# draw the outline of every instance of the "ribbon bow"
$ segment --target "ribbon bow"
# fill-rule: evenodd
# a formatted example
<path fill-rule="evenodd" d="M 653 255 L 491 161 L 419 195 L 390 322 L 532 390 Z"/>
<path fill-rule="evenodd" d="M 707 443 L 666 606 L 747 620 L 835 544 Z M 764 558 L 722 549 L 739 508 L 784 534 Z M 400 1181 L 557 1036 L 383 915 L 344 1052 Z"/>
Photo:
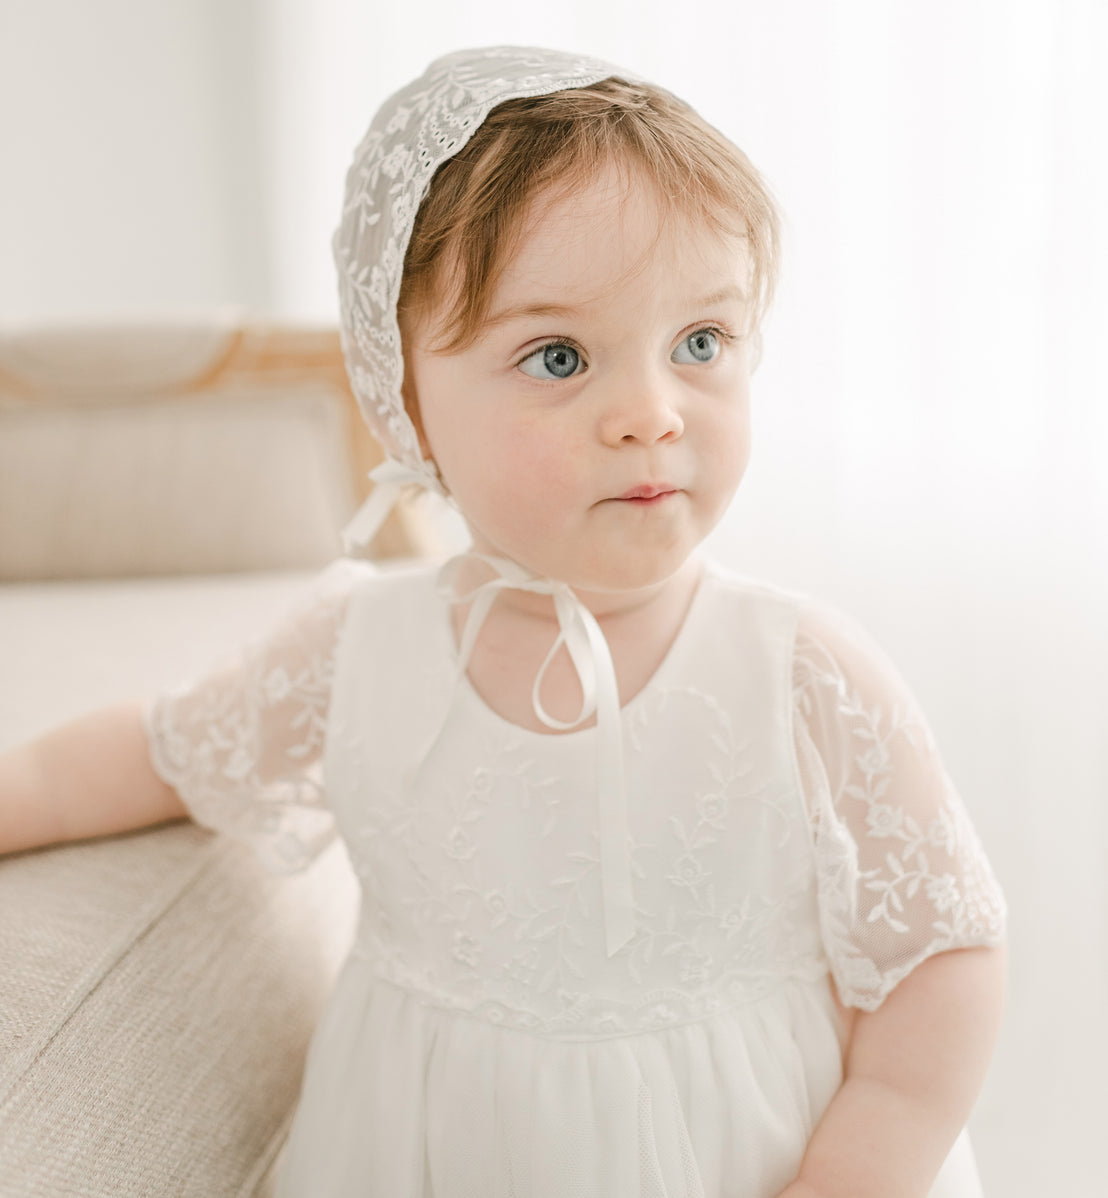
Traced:
<path fill-rule="evenodd" d="M 635 929 L 618 687 L 610 649 L 597 620 L 567 584 L 534 576 L 513 561 L 467 552 L 449 560 L 439 573 L 439 590 L 450 603 L 471 602 L 458 652 L 458 678 L 463 675 L 489 608 L 503 590 L 512 589 L 553 596 L 559 632 L 536 677 L 532 689 L 532 704 L 536 715 L 548 728 L 571 730 L 595 714 L 597 723 L 597 789 L 602 887 L 607 954 L 610 958 L 633 937 Z M 540 692 L 547 668 L 564 644 L 578 675 L 583 695 L 580 713 L 573 721 L 561 721 L 549 715 L 542 705 Z M 497 576 L 460 594 L 455 578 L 466 561 L 478 561 L 488 566 Z"/>
<path fill-rule="evenodd" d="M 458 678 L 463 676 L 481 628 L 494 600 L 505 588 L 552 595 L 560 631 L 537 674 L 532 690 L 532 705 L 537 716 L 546 726 L 562 731 L 571 730 L 595 714 L 597 723 L 597 789 L 602 888 L 607 953 L 610 958 L 633 937 L 635 929 L 618 687 L 610 650 L 597 620 L 566 583 L 536 577 L 510 560 L 467 552 L 449 560 L 439 573 L 439 590 L 450 603 L 472 602 L 459 647 Z M 376 487 L 341 534 L 348 555 L 370 543 L 404 487 L 418 485 L 450 499 L 436 477 L 389 459 L 369 473 Z M 547 668 L 564 644 L 579 678 L 583 696 L 581 709 L 575 721 L 560 721 L 549 715 L 541 703 L 541 687 Z M 464 593 L 459 593 L 454 581 L 467 559 L 485 563 L 496 576 Z"/>
<path fill-rule="evenodd" d="M 449 497 L 439 481 L 431 471 L 417 471 L 389 457 L 367 475 L 375 484 L 367 498 L 341 533 L 344 551 L 350 556 L 369 544 L 386 519 L 404 487 L 418 486 L 438 494 L 449 501 Z"/>

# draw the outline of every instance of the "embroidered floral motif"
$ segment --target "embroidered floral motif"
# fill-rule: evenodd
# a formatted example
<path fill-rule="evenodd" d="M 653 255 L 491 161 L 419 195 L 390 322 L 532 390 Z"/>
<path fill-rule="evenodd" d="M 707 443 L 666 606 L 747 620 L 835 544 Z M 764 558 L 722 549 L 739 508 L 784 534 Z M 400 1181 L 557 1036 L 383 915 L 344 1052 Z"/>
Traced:
<path fill-rule="evenodd" d="M 931 954 L 961 944 L 994 942 L 1001 936 L 1005 915 L 1004 902 L 969 819 L 938 758 L 931 730 L 906 693 L 900 702 L 867 701 L 848 680 L 832 651 L 811 634 L 798 637 L 794 676 L 794 712 L 797 724 L 798 760 L 805 760 L 804 742 L 820 756 L 822 786 L 808 786 L 815 832 L 824 936 L 842 1000 L 872 1011 L 910 969 Z M 836 729 L 836 741 L 816 748 L 811 742 L 812 728 Z"/>
<path fill-rule="evenodd" d="M 459 961 L 472 968 L 478 964 L 481 947 L 480 942 L 468 933 L 459 930 L 454 933 L 453 940 L 453 956 Z"/>
<path fill-rule="evenodd" d="M 1003 929 L 1004 902 L 966 813 L 939 761 L 929 729 L 906 692 L 802 626 L 792 662 L 791 720 L 799 783 L 767 774 L 765 732 L 753 737 L 711 693 L 673 681 L 652 686 L 626 713 L 633 762 L 648 762 L 638 784 L 631 856 L 636 888 L 636 936 L 598 972 L 599 856 L 595 827 L 584 811 L 592 760 L 587 754 L 580 783 L 523 737 L 504 737 L 501 725 L 470 747 L 472 764 L 458 776 L 435 776 L 411 795 L 366 792 L 360 829 L 348 829 L 348 848 L 371 914 L 358 947 L 382 978 L 411 990 L 422 1002 L 546 1035 L 607 1036 L 663 1027 L 756 1000 L 790 980 L 818 980 L 830 967 L 843 1000 L 870 1010 L 924 957 L 952 946 L 996 942 Z M 338 641 L 350 579 L 330 587 L 272 636 L 249 647 L 214 676 L 161 697 L 148 712 L 152 759 L 201 821 L 251 840 L 282 869 L 304 865 L 334 834 L 319 771 Z M 361 728 L 333 722 L 328 735 L 341 741 L 353 771 L 366 770 L 376 751 Z M 679 770 L 660 780 L 677 744 L 691 747 Z M 517 862 L 500 849 L 509 828 L 522 855 Z"/>
<path fill-rule="evenodd" d="M 305 866 L 334 836 L 333 818 L 326 805 L 319 760 L 324 741 L 333 675 L 335 643 L 345 614 L 352 566 L 342 562 L 322 574 L 313 597 L 274 633 L 238 651 L 212 676 L 162 694 L 143 712 L 154 769 L 182 795 L 197 821 L 251 842 L 274 868 L 291 871 Z"/>

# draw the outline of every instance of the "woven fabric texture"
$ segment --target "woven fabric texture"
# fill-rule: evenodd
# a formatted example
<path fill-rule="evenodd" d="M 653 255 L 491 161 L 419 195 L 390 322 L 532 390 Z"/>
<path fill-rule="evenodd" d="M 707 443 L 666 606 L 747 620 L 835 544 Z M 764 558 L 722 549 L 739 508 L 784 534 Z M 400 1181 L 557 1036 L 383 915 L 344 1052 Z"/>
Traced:
<path fill-rule="evenodd" d="M 214 1198 L 261 1198 L 272 1189 L 272 1172 L 296 1101 L 307 1043 L 352 931 L 354 890 L 346 861 L 337 848 L 294 879 L 270 875 L 246 850 L 188 823 L 10 858 L 0 868 L 0 1192 L 7 1198 L 67 1196 Z"/>

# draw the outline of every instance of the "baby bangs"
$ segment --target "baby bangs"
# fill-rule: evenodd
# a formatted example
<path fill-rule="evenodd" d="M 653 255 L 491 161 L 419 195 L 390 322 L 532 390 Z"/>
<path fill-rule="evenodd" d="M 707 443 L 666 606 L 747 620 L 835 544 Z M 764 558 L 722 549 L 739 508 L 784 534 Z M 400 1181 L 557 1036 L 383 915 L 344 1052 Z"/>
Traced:
<path fill-rule="evenodd" d="M 545 189 L 566 190 L 589 183 L 609 163 L 639 169 L 652 181 L 667 209 L 705 222 L 716 231 L 746 238 L 750 260 L 751 328 L 757 329 L 771 303 L 780 265 L 780 218 L 770 190 L 744 153 L 682 101 L 654 85 L 612 77 L 586 87 L 508 100 L 494 107 L 461 151 L 438 167 L 419 209 L 405 256 L 398 306 L 402 329 L 440 309 L 448 314 L 436 338 L 440 351 L 456 352 L 471 343 L 487 315 L 497 274 L 512 252 L 531 201 Z"/>

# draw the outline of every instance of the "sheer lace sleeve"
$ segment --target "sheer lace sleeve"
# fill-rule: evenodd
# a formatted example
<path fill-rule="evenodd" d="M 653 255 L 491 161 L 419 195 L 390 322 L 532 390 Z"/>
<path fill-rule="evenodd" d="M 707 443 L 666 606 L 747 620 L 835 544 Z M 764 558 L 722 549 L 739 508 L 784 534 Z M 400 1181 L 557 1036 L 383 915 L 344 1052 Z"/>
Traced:
<path fill-rule="evenodd" d="M 833 610 L 814 603 L 803 608 L 795 648 L 793 682 L 794 728 L 798 763 L 808 801 L 817 861 L 823 940 L 840 997 L 845 1004 L 873 1011 L 902 978 L 927 957 L 948 949 L 999 943 L 1003 933 L 1006 911 L 1003 896 L 965 808 L 942 763 L 929 726 L 912 693 L 883 652 L 858 626 Z"/>
<path fill-rule="evenodd" d="M 308 865 L 331 841 L 336 831 L 323 792 L 321 761 L 331 691 L 335 650 L 353 583 L 374 567 L 342 559 L 324 570 L 313 586 L 310 596 L 272 630 L 244 646 L 210 673 L 156 696 L 143 711 L 154 770 L 177 791 L 193 818 L 202 825 L 246 841 L 272 870 L 291 873 Z"/>

